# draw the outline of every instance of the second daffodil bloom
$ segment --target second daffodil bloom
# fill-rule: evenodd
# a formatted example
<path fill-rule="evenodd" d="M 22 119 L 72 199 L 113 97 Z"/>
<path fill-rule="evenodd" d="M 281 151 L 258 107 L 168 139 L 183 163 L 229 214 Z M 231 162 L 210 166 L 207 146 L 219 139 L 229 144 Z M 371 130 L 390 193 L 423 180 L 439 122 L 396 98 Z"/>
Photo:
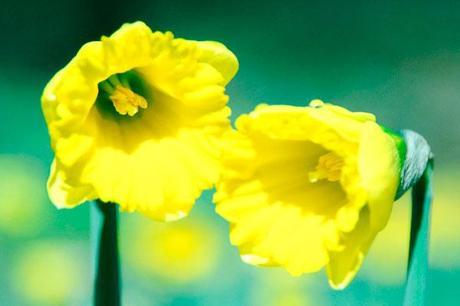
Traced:
<path fill-rule="evenodd" d="M 55 156 L 48 184 L 49 196 L 58 207 L 71 207 L 92 199 L 118 203 L 123 211 L 139 211 L 155 219 L 170 220 L 185 216 L 204 189 L 211 187 L 218 177 L 220 148 L 219 139 L 228 128 L 230 110 L 226 105 L 228 97 L 225 93 L 225 86 L 235 74 L 238 68 L 237 58 L 221 43 L 205 41 L 201 42 L 174 38 L 171 33 L 152 32 L 142 21 L 124 25 L 112 35 L 84 45 L 73 59 L 53 77 L 45 89 L 42 98 L 42 106 L 48 127 Z"/>
<path fill-rule="evenodd" d="M 283 266 L 293 275 L 314 272 L 326 267 L 331 286 L 342 289 L 352 280 L 377 233 L 384 228 L 389 218 L 399 182 L 400 166 L 397 139 L 386 133 L 375 121 L 374 114 L 351 112 L 343 108 L 315 100 L 307 107 L 300 107 L 281 105 L 260 105 L 250 114 L 239 117 L 236 123 L 237 131 L 230 132 L 227 137 L 228 143 L 223 155 L 223 167 L 215 198 L 217 212 L 231 223 L 231 242 L 239 248 L 243 260 L 251 264 L 265 266 Z"/>

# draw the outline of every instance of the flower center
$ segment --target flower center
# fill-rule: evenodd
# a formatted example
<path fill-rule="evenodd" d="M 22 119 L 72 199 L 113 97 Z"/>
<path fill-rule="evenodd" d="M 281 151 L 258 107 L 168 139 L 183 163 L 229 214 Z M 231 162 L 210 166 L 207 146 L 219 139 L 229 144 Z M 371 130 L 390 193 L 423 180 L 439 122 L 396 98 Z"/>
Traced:
<path fill-rule="evenodd" d="M 342 158 L 336 155 L 335 153 L 330 152 L 323 155 L 319 158 L 318 163 L 314 171 L 309 172 L 308 177 L 309 175 L 309 182 L 314 183 L 323 179 L 327 179 L 328 181 L 333 182 L 340 180 L 341 170 L 344 163 Z"/>
<path fill-rule="evenodd" d="M 139 112 L 139 108 L 146 109 L 148 106 L 147 100 L 142 96 L 136 93 L 131 89 L 128 78 L 121 74 L 114 74 L 104 81 L 99 84 L 99 86 L 102 90 L 106 92 L 109 98 L 112 102 L 116 111 L 122 115 L 126 115 L 133 116 Z"/>

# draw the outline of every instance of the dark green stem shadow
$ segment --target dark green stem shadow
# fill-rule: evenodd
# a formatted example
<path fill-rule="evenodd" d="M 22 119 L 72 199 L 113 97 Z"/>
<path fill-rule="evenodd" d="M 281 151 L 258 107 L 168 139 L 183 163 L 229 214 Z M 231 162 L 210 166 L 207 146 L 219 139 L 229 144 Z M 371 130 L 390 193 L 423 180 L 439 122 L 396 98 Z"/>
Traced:
<path fill-rule="evenodd" d="M 426 288 L 428 269 L 429 238 L 430 230 L 430 216 L 433 196 L 432 183 L 433 161 L 434 160 L 430 159 L 423 174 L 415 185 L 412 190 L 412 212 L 409 251 L 406 286 L 404 300 L 404 306 L 421 306 L 425 305 L 426 297 Z"/>
<path fill-rule="evenodd" d="M 94 290 L 93 294 L 94 302 L 94 306 L 120 306 L 120 279 L 119 260 L 117 230 L 117 206 L 111 203 L 105 203 L 97 199 L 93 204 L 94 206 L 91 212 L 91 228 L 93 256 L 95 256 L 93 264 L 94 282 Z"/>

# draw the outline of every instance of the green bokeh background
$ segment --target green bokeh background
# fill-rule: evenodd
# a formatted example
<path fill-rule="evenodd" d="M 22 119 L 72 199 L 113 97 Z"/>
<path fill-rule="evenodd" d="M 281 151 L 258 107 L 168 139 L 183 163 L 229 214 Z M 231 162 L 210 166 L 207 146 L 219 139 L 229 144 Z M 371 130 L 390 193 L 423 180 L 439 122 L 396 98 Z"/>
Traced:
<path fill-rule="evenodd" d="M 414 129 L 426 137 L 436 154 L 435 196 L 428 291 L 428 305 L 458 305 L 460 276 L 460 191 L 457 185 L 460 180 L 460 128 L 457 121 L 460 116 L 460 6 L 456 1 L 346 1 L 176 1 L 135 0 L 125 1 L 19 1 L 5 0 L 0 9 L 0 305 L 89 305 L 91 297 L 89 234 L 89 205 L 83 205 L 73 210 L 56 210 L 47 200 L 45 185 L 52 154 L 39 102 L 42 89 L 53 74 L 70 60 L 82 44 L 113 32 L 124 22 L 143 20 L 153 29 L 173 32 L 176 36 L 190 39 L 221 41 L 236 54 L 240 62 L 240 70 L 228 88 L 233 119 L 260 103 L 306 105 L 311 99 L 320 98 L 356 111 L 371 111 L 386 127 Z M 242 264 L 234 247 L 229 246 L 227 224 L 214 213 L 211 201 L 212 192 L 206 192 L 188 219 L 167 225 L 157 224 L 136 215 L 122 215 L 120 228 L 123 268 L 123 305 L 251 305 L 295 306 L 300 305 L 398 305 L 402 302 L 409 223 L 409 202 L 407 196 L 397 202 L 389 226 L 379 236 L 357 278 L 345 291 L 331 291 L 323 272 L 294 279 L 281 269 L 261 269 Z M 162 261 L 154 254 L 158 238 L 136 240 L 143 232 L 152 231 L 152 237 L 165 237 L 182 227 L 196 233 L 195 242 L 199 247 L 190 251 L 201 256 L 201 261 L 186 257 Z M 157 265 L 162 265 L 163 270 L 139 267 L 139 256 L 150 256 Z M 171 235 L 173 241 L 191 238 Z M 182 273 L 177 272 L 177 265 L 184 267 Z"/>

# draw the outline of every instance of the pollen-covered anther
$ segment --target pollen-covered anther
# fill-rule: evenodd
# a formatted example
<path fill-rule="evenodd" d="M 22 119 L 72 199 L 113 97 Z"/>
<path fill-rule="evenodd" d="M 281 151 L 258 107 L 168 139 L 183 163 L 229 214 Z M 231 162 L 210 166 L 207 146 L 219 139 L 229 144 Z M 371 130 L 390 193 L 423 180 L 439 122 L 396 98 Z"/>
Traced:
<path fill-rule="evenodd" d="M 133 116 L 139 112 L 139 108 L 146 109 L 148 104 L 145 98 L 135 93 L 129 88 L 125 87 L 121 85 L 115 87 L 113 92 L 110 96 L 110 100 L 112 101 L 117 112 L 123 115 L 129 114 L 129 116 Z"/>
<path fill-rule="evenodd" d="M 331 182 L 339 181 L 341 175 L 341 171 L 344 163 L 342 158 L 334 153 L 330 152 L 323 155 L 319 158 L 318 163 L 314 171 L 308 173 L 310 183 L 314 183 L 320 180 L 325 179 Z"/>

